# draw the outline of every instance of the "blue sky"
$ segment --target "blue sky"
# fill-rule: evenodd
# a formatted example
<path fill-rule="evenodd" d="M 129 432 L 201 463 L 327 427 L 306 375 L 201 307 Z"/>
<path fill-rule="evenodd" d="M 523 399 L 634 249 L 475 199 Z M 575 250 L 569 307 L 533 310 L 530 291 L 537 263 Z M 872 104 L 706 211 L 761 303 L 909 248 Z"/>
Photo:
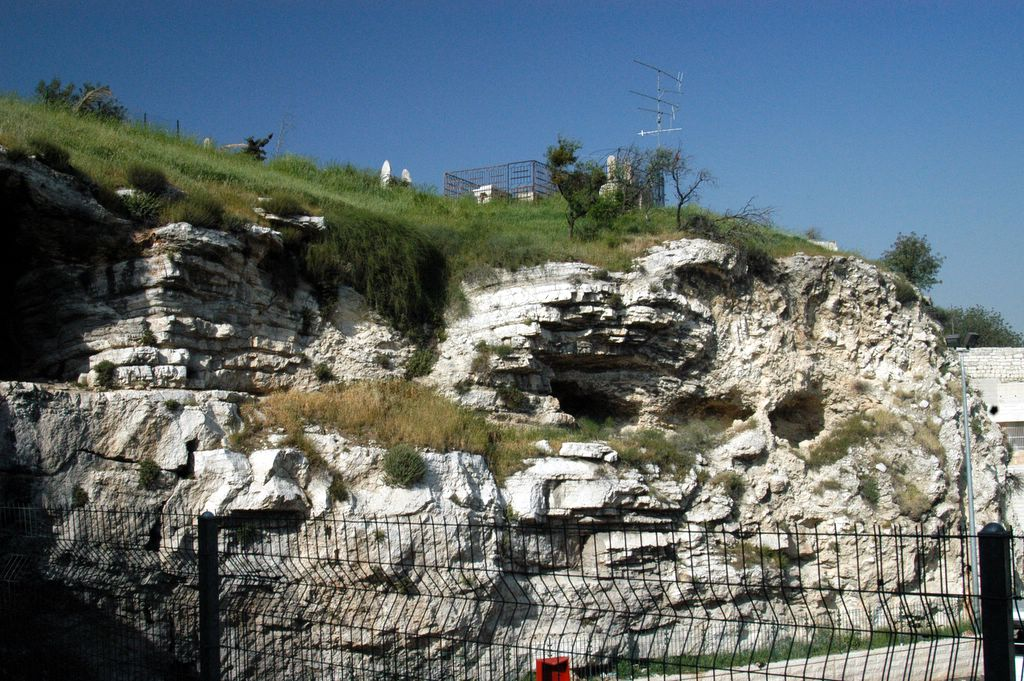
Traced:
<path fill-rule="evenodd" d="M 377 169 L 386 157 L 396 169 L 408 167 L 417 183 L 440 187 L 443 171 L 538 157 L 560 133 L 583 141 L 584 153 L 599 158 L 620 145 L 655 143 L 634 133 L 655 123 L 628 90 L 654 91 L 655 80 L 634 58 L 685 74 L 678 135 L 666 136 L 719 178 L 702 202 L 715 209 L 739 208 L 750 198 L 775 209 L 779 225 L 798 233 L 812 226 L 844 247 L 877 258 L 901 232 L 923 233 L 947 260 L 932 294 L 938 305 L 983 305 L 997 309 L 1017 328 L 1024 330 L 1024 296 L 1019 294 L 1024 244 L 1020 203 L 1024 197 L 1024 2 L 553 2 L 436 3 L 417 2 L 68 2 L 0 0 L 0 90 L 28 95 L 41 77 L 106 82 L 129 109 L 224 143 L 279 130 L 286 117 L 293 124 L 282 140 L 283 150 Z"/>

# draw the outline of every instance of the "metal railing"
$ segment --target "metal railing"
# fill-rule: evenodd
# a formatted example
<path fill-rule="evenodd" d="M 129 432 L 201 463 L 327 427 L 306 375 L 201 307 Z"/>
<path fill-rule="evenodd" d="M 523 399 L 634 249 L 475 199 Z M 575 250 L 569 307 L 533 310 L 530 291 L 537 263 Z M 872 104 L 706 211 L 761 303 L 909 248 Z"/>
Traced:
<path fill-rule="evenodd" d="M 576 679 L 792 678 L 803 679 L 960 679 L 980 676 L 984 641 L 986 679 L 1002 678 L 991 660 L 1010 661 L 1011 537 L 988 528 L 981 533 L 983 618 L 977 616 L 967 588 L 967 536 L 893 530 L 775 530 L 656 521 L 626 523 L 598 521 L 527 526 L 494 519 L 415 517 L 305 519 L 299 515 L 203 517 L 154 511 L 113 511 L 85 509 L 0 508 L 0 596 L 8 616 L 0 634 L 0 677 L 28 660 L 54 670 L 89 668 L 100 678 L 305 679 L 533 679 L 539 660 L 562 659 Z"/>
<path fill-rule="evenodd" d="M 555 187 L 551 180 L 550 168 L 545 164 L 534 160 L 529 160 L 491 166 L 444 172 L 444 196 L 456 198 L 468 194 L 486 185 L 490 185 L 510 198 L 521 200 L 534 200 L 555 193 Z"/>

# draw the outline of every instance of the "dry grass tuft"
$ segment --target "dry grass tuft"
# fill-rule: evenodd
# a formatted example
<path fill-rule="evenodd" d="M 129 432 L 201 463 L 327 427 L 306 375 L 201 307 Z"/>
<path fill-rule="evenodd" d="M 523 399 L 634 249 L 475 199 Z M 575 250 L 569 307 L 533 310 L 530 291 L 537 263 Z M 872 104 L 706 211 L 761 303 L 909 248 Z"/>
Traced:
<path fill-rule="evenodd" d="M 388 447 L 405 444 L 441 451 L 465 451 L 483 455 L 499 481 L 521 467 L 523 459 L 535 453 L 532 443 L 550 434 L 537 428 L 518 428 L 490 423 L 481 415 L 461 407 L 424 386 L 409 382 L 396 381 L 356 382 L 343 385 L 331 385 L 318 392 L 291 391 L 272 394 L 261 401 L 258 407 L 253 406 L 243 409 L 245 428 L 232 439 L 232 444 L 244 450 L 252 450 L 266 433 L 279 429 L 286 433 L 288 442 L 311 453 L 302 431 L 307 425 L 318 425 L 367 442 L 373 441 Z"/>

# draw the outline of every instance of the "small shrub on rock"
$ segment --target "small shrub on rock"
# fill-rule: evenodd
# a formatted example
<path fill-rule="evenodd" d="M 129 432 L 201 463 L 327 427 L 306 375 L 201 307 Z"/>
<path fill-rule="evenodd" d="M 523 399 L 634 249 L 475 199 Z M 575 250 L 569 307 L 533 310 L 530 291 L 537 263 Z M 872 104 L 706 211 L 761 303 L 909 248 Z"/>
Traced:
<path fill-rule="evenodd" d="M 901 276 L 897 276 L 895 280 L 895 294 L 897 301 L 902 304 L 906 304 L 910 302 L 916 302 L 920 299 L 917 291 L 911 283 Z"/>
<path fill-rule="evenodd" d="M 931 509 L 932 505 L 931 499 L 914 484 L 905 480 L 894 481 L 896 488 L 896 502 L 902 514 L 917 522 Z"/>
<path fill-rule="evenodd" d="M 177 400 L 173 399 L 167 399 L 163 404 L 166 410 L 172 413 L 176 413 L 182 410 L 183 406 L 181 402 Z"/>
<path fill-rule="evenodd" d="M 389 485 L 408 488 L 419 482 L 424 476 L 426 472 L 426 464 L 422 456 L 412 446 L 404 444 L 398 444 L 388 450 L 382 461 L 383 470 L 385 475 L 385 482 Z"/>
<path fill-rule="evenodd" d="M 157 339 L 148 322 L 143 322 L 143 330 L 140 339 L 140 344 L 143 346 L 155 346 L 157 343 Z"/>
<path fill-rule="evenodd" d="M 863 499 L 872 507 L 876 506 L 880 498 L 880 492 L 877 478 L 872 475 L 865 475 L 859 478 L 858 492 Z"/>
<path fill-rule="evenodd" d="M 109 389 L 113 387 L 115 382 L 116 365 L 106 359 L 98 363 L 93 369 L 96 376 L 96 383 L 100 388 Z"/>
<path fill-rule="evenodd" d="M 331 483 L 328 489 L 328 494 L 331 500 L 337 502 L 341 502 L 348 499 L 348 494 L 347 485 L 344 479 L 339 475 L 335 475 L 332 479 Z"/>
<path fill-rule="evenodd" d="M 405 371 L 405 377 L 408 379 L 428 375 L 432 369 L 437 359 L 435 352 L 428 348 L 418 348 L 410 357 L 406 364 Z"/>
<path fill-rule="evenodd" d="M 150 458 L 144 458 L 139 463 L 139 472 L 138 476 L 140 488 L 150 490 L 155 489 L 159 480 L 160 472 L 159 466 Z"/>
<path fill-rule="evenodd" d="M 80 485 L 76 485 L 72 491 L 72 506 L 75 508 L 81 508 L 88 504 L 90 500 L 87 492 Z"/>
<path fill-rule="evenodd" d="M 710 479 L 709 483 L 713 485 L 720 485 L 728 496 L 734 501 L 738 501 L 742 496 L 746 488 L 746 483 L 742 476 L 737 472 L 730 470 L 726 470 L 718 473 Z"/>
<path fill-rule="evenodd" d="M 499 398 L 509 410 L 516 411 L 523 411 L 529 407 L 529 398 L 522 390 L 515 386 L 506 384 L 498 385 L 496 390 Z"/>
<path fill-rule="evenodd" d="M 330 367 L 325 363 L 319 363 L 314 368 L 315 377 L 322 383 L 326 383 L 334 380 L 334 376 Z"/>
<path fill-rule="evenodd" d="M 476 374 L 483 374 L 489 371 L 492 357 L 492 351 L 489 345 L 483 341 L 479 341 L 475 347 L 476 353 L 471 363 L 471 371 Z"/>
<path fill-rule="evenodd" d="M 154 225 L 158 222 L 164 203 L 156 196 L 140 191 L 121 197 L 121 202 L 131 219 L 144 225 Z"/>

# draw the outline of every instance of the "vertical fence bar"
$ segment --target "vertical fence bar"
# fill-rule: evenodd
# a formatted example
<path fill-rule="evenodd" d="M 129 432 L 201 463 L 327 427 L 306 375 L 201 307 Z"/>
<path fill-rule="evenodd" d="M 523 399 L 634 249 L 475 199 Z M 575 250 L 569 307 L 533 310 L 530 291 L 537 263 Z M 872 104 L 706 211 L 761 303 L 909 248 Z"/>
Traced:
<path fill-rule="evenodd" d="M 200 681 L 219 681 L 220 677 L 219 585 L 218 562 L 218 520 L 211 512 L 205 512 L 199 517 L 198 528 L 199 551 L 198 556 L 199 617 Z"/>
<path fill-rule="evenodd" d="M 1011 534 L 997 523 L 989 523 L 978 533 L 979 545 L 980 589 L 983 656 L 984 662 L 984 678 L 988 681 L 1010 681 L 1014 676 L 1014 665 L 1012 609 L 1013 597 L 1011 578 Z"/>

